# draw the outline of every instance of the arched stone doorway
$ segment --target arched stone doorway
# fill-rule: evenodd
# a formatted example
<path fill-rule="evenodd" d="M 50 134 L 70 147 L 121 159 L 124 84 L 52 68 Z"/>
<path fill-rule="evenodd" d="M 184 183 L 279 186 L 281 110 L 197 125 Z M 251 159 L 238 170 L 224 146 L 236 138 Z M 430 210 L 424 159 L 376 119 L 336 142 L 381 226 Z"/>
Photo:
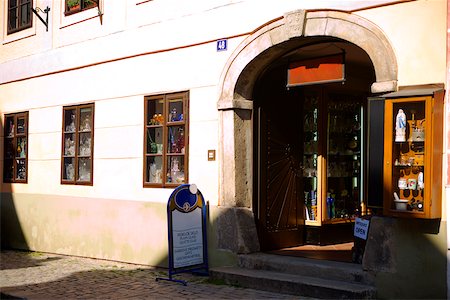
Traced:
<path fill-rule="evenodd" d="M 350 43 L 365 51 L 372 62 L 376 80 L 372 83 L 371 88 L 372 93 L 377 93 L 393 91 L 397 89 L 397 66 L 394 52 L 385 36 L 375 25 L 364 19 L 355 15 L 333 11 L 318 11 L 310 12 L 302 10 L 292 12 L 265 25 L 248 37 L 234 52 L 228 62 L 222 74 L 218 107 L 220 112 L 219 135 L 220 192 L 219 205 L 223 208 L 234 211 L 236 231 L 238 244 L 234 249 L 238 252 L 250 252 L 259 250 L 259 244 L 256 239 L 256 228 L 248 225 L 248 219 L 252 219 L 253 177 L 253 126 L 252 119 L 254 86 L 263 70 L 279 58 L 303 46 L 315 39 L 331 42 L 330 38 Z M 243 217 L 247 221 L 240 221 Z"/>

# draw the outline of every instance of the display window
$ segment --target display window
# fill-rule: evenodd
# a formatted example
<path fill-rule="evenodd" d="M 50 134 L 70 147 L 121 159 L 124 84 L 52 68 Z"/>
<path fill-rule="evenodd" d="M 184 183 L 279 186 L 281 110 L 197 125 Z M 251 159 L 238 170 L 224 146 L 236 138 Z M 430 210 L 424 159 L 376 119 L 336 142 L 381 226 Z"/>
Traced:
<path fill-rule="evenodd" d="M 98 4 L 99 0 L 65 0 L 65 14 L 68 15 L 80 12 L 89 9 L 96 7 L 98 7 Z"/>
<path fill-rule="evenodd" d="M 87 104 L 85 105 L 65 107 L 63 110 L 63 126 L 61 172 L 61 183 L 66 184 L 76 184 L 93 185 L 93 154 L 94 132 L 94 104 Z"/>
<path fill-rule="evenodd" d="M 384 176 L 384 214 L 399 217 L 430 218 L 441 218 L 441 196 L 440 191 L 442 187 L 442 158 L 438 150 L 442 148 L 443 101 L 439 97 L 425 96 L 407 97 L 387 99 L 385 105 L 385 115 Z"/>
<path fill-rule="evenodd" d="M 188 162 L 187 158 L 188 148 L 188 138 L 187 134 L 188 124 L 188 92 L 145 97 L 145 106 L 144 147 L 144 186 L 151 187 L 173 187 L 188 182 L 188 167 Z"/>
<path fill-rule="evenodd" d="M 3 181 L 13 183 L 27 183 L 28 167 L 28 112 L 24 112 L 22 113 L 11 114 L 5 115 L 4 150 Z"/>
<path fill-rule="evenodd" d="M 7 33 L 9 34 L 13 33 L 32 27 L 32 9 L 31 11 L 33 5 L 32 0 L 8 0 L 8 22 Z"/>

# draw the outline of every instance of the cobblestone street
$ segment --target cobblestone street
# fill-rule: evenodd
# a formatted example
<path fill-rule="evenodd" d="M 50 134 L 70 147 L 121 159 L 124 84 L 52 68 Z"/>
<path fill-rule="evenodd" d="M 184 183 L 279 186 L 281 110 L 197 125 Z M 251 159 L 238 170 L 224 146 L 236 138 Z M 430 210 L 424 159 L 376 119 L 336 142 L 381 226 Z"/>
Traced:
<path fill-rule="evenodd" d="M 278 299 L 301 299 L 294 296 L 248 289 L 209 282 L 207 277 L 196 276 L 189 274 L 176 275 L 176 279 L 182 279 L 188 282 L 187 286 L 178 283 L 166 281 L 156 281 L 156 277 L 167 277 L 167 269 L 157 269 L 147 266 L 121 263 L 109 261 L 51 254 L 45 253 L 2 250 L 0 259 L 0 283 L 2 299 L 141 299 Z"/>

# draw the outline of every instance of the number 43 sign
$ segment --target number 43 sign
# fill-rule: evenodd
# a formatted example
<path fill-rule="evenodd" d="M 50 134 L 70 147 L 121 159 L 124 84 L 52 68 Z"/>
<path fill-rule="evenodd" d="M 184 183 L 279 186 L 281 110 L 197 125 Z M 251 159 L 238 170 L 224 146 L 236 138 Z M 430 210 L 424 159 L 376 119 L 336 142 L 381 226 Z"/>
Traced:
<path fill-rule="evenodd" d="M 369 227 L 369 220 L 358 218 L 355 219 L 354 236 L 362 239 L 367 240 L 368 231 Z"/>

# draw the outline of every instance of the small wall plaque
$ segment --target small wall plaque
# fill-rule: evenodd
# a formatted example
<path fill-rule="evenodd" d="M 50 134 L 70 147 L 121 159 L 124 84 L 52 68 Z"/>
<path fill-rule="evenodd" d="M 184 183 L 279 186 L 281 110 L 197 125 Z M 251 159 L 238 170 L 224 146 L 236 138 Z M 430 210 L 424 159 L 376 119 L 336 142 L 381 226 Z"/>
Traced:
<path fill-rule="evenodd" d="M 214 150 L 208 150 L 208 161 L 215 161 L 216 159 L 216 151 Z"/>

